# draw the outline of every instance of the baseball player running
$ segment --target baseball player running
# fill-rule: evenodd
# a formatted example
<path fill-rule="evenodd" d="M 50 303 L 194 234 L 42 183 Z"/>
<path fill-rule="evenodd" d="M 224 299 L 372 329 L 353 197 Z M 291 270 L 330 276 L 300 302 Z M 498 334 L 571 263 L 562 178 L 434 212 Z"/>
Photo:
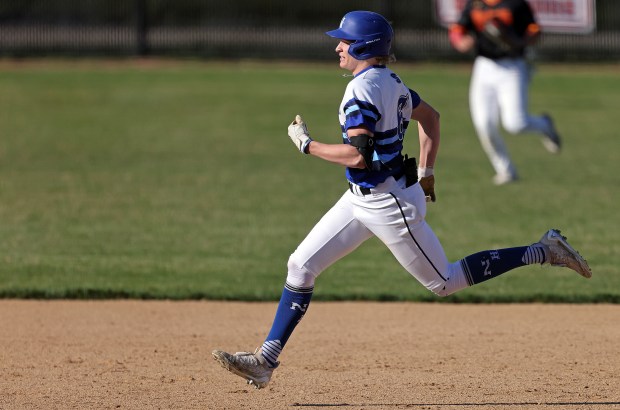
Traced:
<path fill-rule="evenodd" d="M 408 88 L 397 74 L 387 67 L 393 35 L 392 27 L 381 15 L 368 11 L 352 11 L 345 15 L 338 28 L 326 33 L 339 41 L 335 50 L 339 57 L 340 67 L 351 72 L 353 77 L 346 88 L 339 110 L 342 143 L 325 144 L 311 138 L 307 126 L 299 115 L 288 127 L 288 135 L 299 151 L 345 167 L 348 189 L 316 225 L 289 258 L 286 281 L 271 329 L 264 342 L 254 353 L 244 352 L 233 354 L 218 350 L 211 352 L 224 368 L 242 377 L 257 388 L 266 387 L 279 363 L 278 358 L 296 326 L 307 311 L 312 296 L 316 278 L 328 267 L 354 250 L 369 238 L 376 236 L 385 244 L 404 268 L 425 287 L 439 296 L 446 296 L 465 288 L 498 276 L 512 269 L 531 264 L 547 264 L 567 267 L 588 278 L 592 275 L 588 264 L 557 230 L 551 229 L 532 245 L 478 252 L 453 263 L 448 262 L 441 244 L 425 220 L 427 200 L 435 201 L 433 169 L 440 141 L 439 114 L 414 91 Z M 417 122 L 420 151 L 420 164 L 417 170 L 413 159 L 402 156 L 404 138 L 413 121 Z"/>
<path fill-rule="evenodd" d="M 464 53 L 474 49 L 476 54 L 470 86 L 469 101 L 473 123 L 482 146 L 495 170 L 494 183 L 500 185 L 518 180 L 517 172 L 500 133 L 500 117 L 504 129 L 511 134 L 534 132 L 541 134 L 544 147 L 551 153 L 559 153 L 561 145 L 560 137 L 549 115 L 533 116 L 528 113 L 528 84 L 530 75 L 524 53 L 527 46 L 534 43 L 541 32 L 528 3 L 524 0 L 469 0 L 466 5 L 457 24 L 453 25 L 449 31 L 450 42 L 457 51 Z"/>

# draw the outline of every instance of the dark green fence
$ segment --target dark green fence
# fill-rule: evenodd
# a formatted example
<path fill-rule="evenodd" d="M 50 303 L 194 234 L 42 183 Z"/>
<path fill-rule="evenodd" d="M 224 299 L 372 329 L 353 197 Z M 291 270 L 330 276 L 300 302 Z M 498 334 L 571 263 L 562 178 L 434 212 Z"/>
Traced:
<path fill-rule="evenodd" d="M 381 12 L 392 22 L 396 31 L 395 52 L 399 60 L 439 60 L 468 58 L 453 51 L 449 45 L 445 29 L 438 24 L 435 17 L 433 0 L 349 0 L 298 2 L 287 0 L 251 1 L 199 0 L 5 0 L 0 3 L 0 56 L 60 56 L 133 55 L 194 56 L 208 58 L 244 58 L 324 60 L 333 58 L 334 42 L 323 33 L 337 26 L 342 16 L 349 10 L 363 9 Z M 620 61 L 620 0 L 597 0 L 596 5 L 597 30 L 588 35 L 545 34 L 536 49 L 537 57 L 542 60 L 567 61 Z"/>

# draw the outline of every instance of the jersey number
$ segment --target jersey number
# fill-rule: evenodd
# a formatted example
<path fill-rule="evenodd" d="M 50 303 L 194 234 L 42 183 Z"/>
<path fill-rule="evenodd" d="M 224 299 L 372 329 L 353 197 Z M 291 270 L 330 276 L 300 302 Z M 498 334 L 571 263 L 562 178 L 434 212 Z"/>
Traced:
<path fill-rule="evenodd" d="M 408 96 L 403 95 L 399 97 L 398 104 L 397 113 L 398 125 L 398 129 L 397 131 L 399 140 L 402 141 L 404 138 L 405 131 L 404 128 L 404 120 L 403 111 L 407 104 L 408 100 Z"/>

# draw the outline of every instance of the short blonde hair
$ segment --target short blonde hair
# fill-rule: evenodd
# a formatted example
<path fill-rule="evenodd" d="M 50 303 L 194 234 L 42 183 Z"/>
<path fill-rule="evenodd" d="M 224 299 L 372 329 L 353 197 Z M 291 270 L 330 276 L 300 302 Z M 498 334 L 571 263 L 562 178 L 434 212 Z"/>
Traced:
<path fill-rule="evenodd" d="M 387 56 L 382 56 L 376 57 L 377 64 L 384 65 L 385 65 L 396 62 L 396 58 L 394 54 L 391 54 Z"/>

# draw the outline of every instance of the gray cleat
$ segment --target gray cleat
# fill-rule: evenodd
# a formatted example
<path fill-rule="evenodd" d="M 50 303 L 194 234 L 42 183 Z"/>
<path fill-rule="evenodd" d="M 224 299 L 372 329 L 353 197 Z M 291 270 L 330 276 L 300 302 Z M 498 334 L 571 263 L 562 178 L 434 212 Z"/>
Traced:
<path fill-rule="evenodd" d="M 215 350 L 212 353 L 213 357 L 227 370 L 245 379 L 248 384 L 252 385 L 257 389 L 264 388 L 269 382 L 273 371 L 277 366 L 270 368 L 263 356 L 258 348 L 254 354 L 247 352 L 238 352 L 233 355 L 223 351 Z"/>
<path fill-rule="evenodd" d="M 587 262 L 567 241 L 566 237 L 562 236 L 560 230 L 554 229 L 549 229 L 542 237 L 538 243 L 543 245 L 547 256 L 547 263 L 553 266 L 567 267 L 575 271 L 585 278 L 589 278 L 593 275 Z"/>

